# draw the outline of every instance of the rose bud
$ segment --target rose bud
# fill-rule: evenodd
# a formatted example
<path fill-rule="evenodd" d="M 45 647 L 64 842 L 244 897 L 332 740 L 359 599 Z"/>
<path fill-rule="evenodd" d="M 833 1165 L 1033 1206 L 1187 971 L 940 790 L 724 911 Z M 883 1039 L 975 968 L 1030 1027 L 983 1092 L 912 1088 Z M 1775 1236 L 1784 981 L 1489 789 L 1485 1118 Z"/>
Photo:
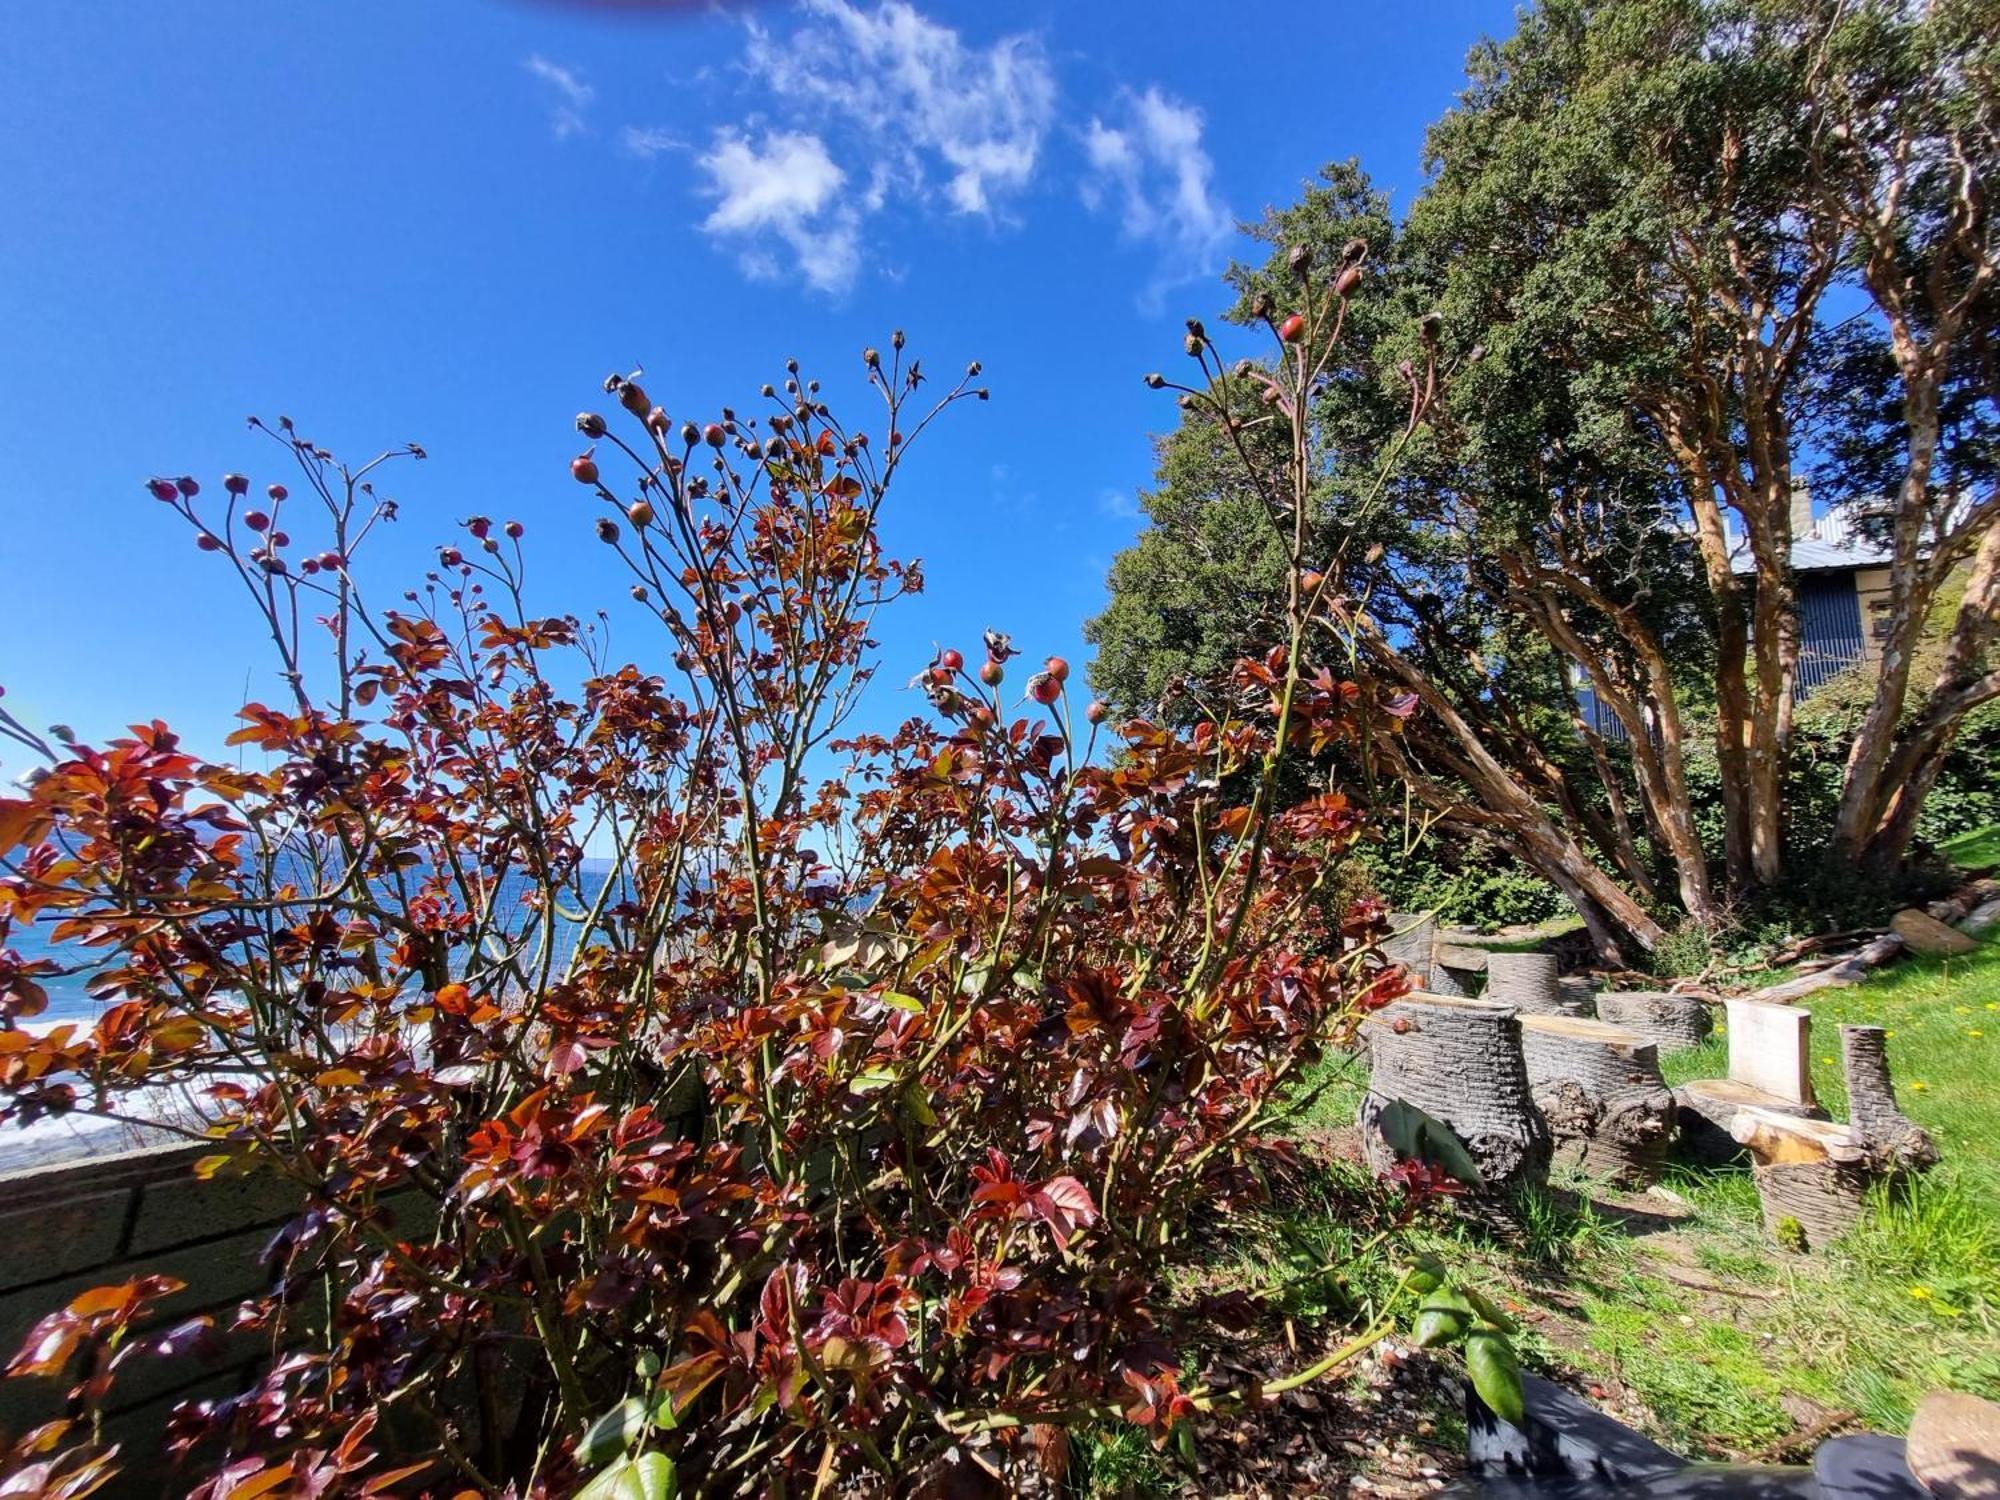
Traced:
<path fill-rule="evenodd" d="M 1301 243 L 1293 246 L 1288 253 L 1288 265 L 1294 274 L 1303 278 L 1309 270 L 1312 262 L 1312 251 L 1309 245 Z"/>
<path fill-rule="evenodd" d="M 308 558 L 301 563 L 301 572 L 307 576 L 314 576 L 320 571 L 320 567 L 316 559 Z"/>
<path fill-rule="evenodd" d="M 990 687 L 998 686 L 1004 678 L 1004 668 L 999 662 L 989 658 L 981 667 L 979 673 L 980 681 Z"/>
<path fill-rule="evenodd" d="M 1070 670 L 1067 661 L 1059 656 L 1050 656 L 1045 663 L 1045 671 L 1059 683 L 1066 683 Z"/>
<path fill-rule="evenodd" d="M 1184 348 L 1189 357 L 1199 357 L 1204 347 L 1204 340 L 1195 334 L 1189 333 L 1184 340 Z"/>
<path fill-rule="evenodd" d="M 206 552 L 213 552 L 219 550 L 221 546 L 219 539 L 207 532 L 197 534 L 196 544 L 199 549 Z"/>
<path fill-rule="evenodd" d="M 590 453 L 587 452 L 574 458 L 571 465 L 572 476 L 578 482 L 585 485 L 597 485 L 599 478 L 598 467 Z"/>
<path fill-rule="evenodd" d="M 1307 570 L 1301 575 L 1300 584 L 1302 593 L 1309 594 L 1315 593 L 1321 586 L 1323 582 L 1323 574 L 1316 570 Z"/>
<path fill-rule="evenodd" d="M 337 571 L 342 565 L 341 555 L 335 551 L 328 551 L 321 554 L 318 559 L 319 564 L 324 570 Z"/>
<path fill-rule="evenodd" d="M 1107 716 L 1108 710 L 1107 706 L 1102 700 L 1094 700 L 1086 707 L 1085 716 L 1089 723 L 1093 725 L 1101 724 Z"/>
<path fill-rule="evenodd" d="M 1286 318 L 1279 328 L 1279 335 L 1285 343 L 1297 343 L 1303 340 L 1307 326 L 1305 318 L 1300 314 L 1294 313 Z"/>
<path fill-rule="evenodd" d="M 1348 240 L 1343 246 L 1342 257 L 1343 266 L 1350 267 L 1357 265 L 1365 258 L 1368 250 L 1367 242 L 1359 237 Z"/>
<path fill-rule="evenodd" d="M 1362 279 L 1362 268 L 1356 264 L 1343 270 L 1334 283 L 1334 291 L 1336 296 L 1343 299 L 1350 297 Z"/>
<path fill-rule="evenodd" d="M 462 555 L 458 548 L 451 546 L 447 546 L 440 549 L 439 558 L 441 565 L 447 568 L 456 568 L 460 566 L 463 560 Z"/>
<path fill-rule="evenodd" d="M 643 529 L 652 523 L 655 513 L 649 503 L 641 500 L 633 502 L 627 509 L 628 519 L 635 528 Z"/>
<path fill-rule="evenodd" d="M 1163 388 L 1166 383 L 1162 374 L 1158 372 L 1151 372 L 1144 376 L 1144 383 L 1148 388 L 1157 390 Z"/>
<path fill-rule="evenodd" d="M 245 525 L 253 531 L 262 532 L 269 526 L 269 518 L 267 514 L 261 511 L 252 510 L 246 513 L 243 518 Z"/>
<path fill-rule="evenodd" d="M 163 478 L 157 478 L 148 482 L 147 488 L 154 498 L 164 503 L 171 503 L 179 497 L 179 492 L 171 481 Z"/>
<path fill-rule="evenodd" d="M 511 539 L 518 540 L 524 533 L 523 524 L 516 520 L 510 520 L 505 525 L 504 530 L 506 535 Z"/>
<path fill-rule="evenodd" d="M 700 429 L 690 421 L 683 423 L 680 429 L 680 438 L 685 445 L 691 447 L 699 441 L 701 436 Z"/>
<path fill-rule="evenodd" d="M 704 441 L 713 448 L 721 448 L 726 440 L 726 431 L 720 424 L 710 423 L 704 427 L 701 434 Z"/>
<path fill-rule="evenodd" d="M 628 412 L 643 418 L 650 411 L 652 404 L 645 391 L 636 382 L 626 381 L 618 391 L 619 400 Z"/>
<path fill-rule="evenodd" d="M 288 498 L 288 490 L 284 485 L 273 483 L 267 487 L 267 497 L 275 504 Z"/>
<path fill-rule="evenodd" d="M 863 354 L 864 364 L 871 369 L 879 368 L 880 362 L 879 351 L 871 346 L 864 349 Z"/>
<path fill-rule="evenodd" d="M 282 548 L 288 545 L 290 540 L 289 535 L 281 530 L 274 530 L 270 536 L 270 545 L 274 548 Z"/>
<path fill-rule="evenodd" d="M 249 487 L 249 479 L 241 474 L 232 473 L 225 476 L 224 481 L 225 490 L 230 494 L 240 496 L 246 493 Z"/>
<path fill-rule="evenodd" d="M 630 591 L 631 597 L 637 602 L 646 603 L 649 597 L 649 592 L 644 584 L 635 584 Z"/>
<path fill-rule="evenodd" d="M 590 412 L 580 412 L 575 419 L 576 430 L 592 439 L 602 438 L 606 431 L 606 425 L 602 415 Z"/>
<path fill-rule="evenodd" d="M 178 491 L 184 497 L 192 498 L 199 494 L 200 487 L 197 481 L 189 476 L 181 476 L 174 482 Z"/>
<path fill-rule="evenodd" d="M 939 654 L 938 664 L 949 672 L 955 673 L 963 668 L 963 658 L 961 653 L 955 649 L 947 648 Z"/>
<path fill-rule="evenodd" d="M 1027 685 L 1028 696 L 1036 702 L 1045 706 L 1052 705 L 1061 695 L 1062 683 L 1049 672 L 1043 671 L 1032 674 Z"/>
<path fill-rule="evenodd" d="M 283 559 L 273 556 L 266 556 L 260 560 L 260 564 L 266 572 L 276 575 L 284 575 L 288 571 Z"/>
<path fill-rule="evenodd" d="M 616 523 L 607 517 L 598 519 L 595 526 L 596 534 L 599 540 L 607 544 L 615 544 L 619 539 L 620 531 Z"/>

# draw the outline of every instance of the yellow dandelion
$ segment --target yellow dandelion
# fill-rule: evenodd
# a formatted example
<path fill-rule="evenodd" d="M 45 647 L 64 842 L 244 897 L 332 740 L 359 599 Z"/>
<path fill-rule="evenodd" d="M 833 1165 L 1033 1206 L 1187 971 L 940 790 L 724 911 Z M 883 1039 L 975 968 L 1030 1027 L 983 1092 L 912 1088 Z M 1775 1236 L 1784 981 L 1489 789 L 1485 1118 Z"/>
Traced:
<path fill-rule="evenodd" d="M 1916 1091 L 1923 1091 L 1928 1089 L 1928 1084 L 1921 1080 L 1913 1080 L 1909 1086 Z"/>
<path fill-rule="evenodd" d="M 1967 1015 L 1971 1014 L 1971 1008 L 1968 1006 L 1958 1006 L 1954 1008 L 1955 1013 L 1961 1015 Z"/>
<path fill-rule="evenodd" d="M 1919 1300 L 1931 1300 L 1934 1294 L 1927 1286 L 1919 1284 L 1910 1286 L 1909 1292 L 1912 1297 Z"/>
<path fill-rule="evenodd" d="M 1967 1028 L 1967 1036 L 1975 1038 L 1983 1037 L 1984 1033 L 1982 1028 Z"/>

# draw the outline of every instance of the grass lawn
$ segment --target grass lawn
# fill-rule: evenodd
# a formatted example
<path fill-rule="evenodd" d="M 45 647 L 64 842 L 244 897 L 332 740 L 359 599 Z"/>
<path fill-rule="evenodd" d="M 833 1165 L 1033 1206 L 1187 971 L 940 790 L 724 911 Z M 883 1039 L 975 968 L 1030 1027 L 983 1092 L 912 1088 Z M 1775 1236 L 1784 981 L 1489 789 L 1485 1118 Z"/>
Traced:
<path fill-rule="evenodd" d="M 2000 867 L 2000 825 L 1990 825 L 1984 828 L 1974 830 L 1947 841 L 1940 846 L 1940 852 L 1962 869 L 1979 870 Z"/>
<path fill-rule="evenodd" d="M 1578 1385 L 1598 1385 L 1628 1421 L 1635 1415 L 1689 1455 L 1738 1456 L 1779 1452 L 1788 1436 L 1815 1425 L 1899 1431 L 1924 1392 L 1946 1386 L 2000 1399 L 2000 944 L 1990 943 L 1966 960 L 1903 962 L 1857 987 L 1814 995 L 1814 1085 L 1834 1118 L 1844 1117 L 1845 1095 L 1838 1068 L 1838 1024 L 1865 1021 L 1888 1027 L 1891 1066 L 1902 1106 L 1937 1138 L 1944 1161 L 1898 1202 L 1880 1202 L 1848 1241 L 1815 1256 L 1790 1255 L 1763 1239 L 1749 1170 L 1676 1167 L 1660 1191 L 1637 1197 L 1602 1194 L 1586 1183 L 1557 1184 L 1522 1200 L 1515 1225 L 1499 1233 L 1459 1227 L 1439 1232 L 1438 1251 L 1479 1262 L 1480 1273 L 1525 1311 L 1524 1357 Z M 1298 1125 L 1305 1135 L 1351 1124 L 1363 1073 L 1343 1060 L 1327 1065 L 1324 1090 Z M 1669 1060 L 1669 1081 L 1726 1073 L 1726 1041 Z M 1337 1250 L 1338 1227 L 1308 1217 L 1277 1232 L 1299 1249 Z"/>

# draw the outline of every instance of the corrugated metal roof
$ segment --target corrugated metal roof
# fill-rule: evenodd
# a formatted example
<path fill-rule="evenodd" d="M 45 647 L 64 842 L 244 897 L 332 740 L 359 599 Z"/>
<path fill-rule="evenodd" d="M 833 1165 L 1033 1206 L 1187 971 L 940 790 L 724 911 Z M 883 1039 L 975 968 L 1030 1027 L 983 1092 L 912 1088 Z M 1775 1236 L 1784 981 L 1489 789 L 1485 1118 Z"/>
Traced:
<path fill-rule="evenodd" d="M 1866 502 L 1848 502 L 1815 519 L 1808 531 L 1795 535 L 1790 558 L 1795 571 L 1849 570 L 1889 565 L 1893 552 L 1887 542 L 1867 535 L 1858 522 L 1872 507 Z M 1733 571 L 1742 576 L 1756 572 L 1746 539 L 1737 535 L 1732 545 Z"/>

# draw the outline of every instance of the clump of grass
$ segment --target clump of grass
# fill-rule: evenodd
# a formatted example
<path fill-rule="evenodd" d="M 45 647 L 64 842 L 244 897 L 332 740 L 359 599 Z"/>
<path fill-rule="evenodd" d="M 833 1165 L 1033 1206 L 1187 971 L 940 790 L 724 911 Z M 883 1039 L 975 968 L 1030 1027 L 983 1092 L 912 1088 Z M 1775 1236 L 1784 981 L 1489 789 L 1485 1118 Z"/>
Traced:
<path fill-rule="evenodd" d="M 1079 1434 L 1075 1448 L 1071 1480 L 1081 1494 L 1093 1500 L 1128 1500 L 1173 1494 L 1178 1484 L 1172 1467 L 1141 1429 L 1128 1425 L 1094 1430 Z"/>

